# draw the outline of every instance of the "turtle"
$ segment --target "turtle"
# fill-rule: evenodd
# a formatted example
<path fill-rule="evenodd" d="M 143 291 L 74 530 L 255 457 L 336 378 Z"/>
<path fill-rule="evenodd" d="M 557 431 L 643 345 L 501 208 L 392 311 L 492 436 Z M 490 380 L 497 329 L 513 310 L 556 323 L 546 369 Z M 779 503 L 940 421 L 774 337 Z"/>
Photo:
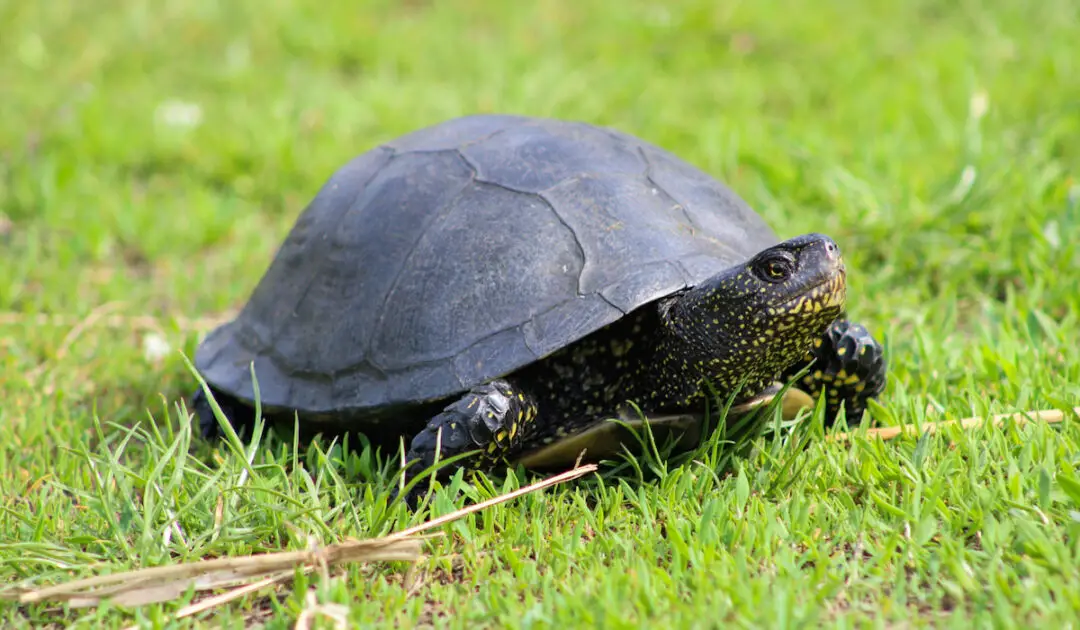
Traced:
<path fill-rule="evenodd" d="M 698 419 L 709 400 L 729 399 L 743 411 L 770 399 L 784 382 L 794 382 L 810 401 L 824 396 L 826 422 L 860 416 L 887 383 L 884 348 L 864 326 L 848 319 L 846 268 L 839 244 L 826 234 L 808 233 L 781 240 L 763 218 L 726 185 L 663 148 L 613 128 L 578 121 L 507 114 L 474 114 L 424 127 L 362 153 L 334 172 L 303 210 L 237 316 L 208 334 L 196 349 L 194 366 L 206 382 L 189 401 L 203 437 L 221 435 L 206 392 L 210 392 L 229 422 L 239 427 L 253 420 L 256 393 L 265 416 L 296 418 L 302 427 L 358 431 L 374 442 L 406 444 L 405 464 L 427 469 L 443 459 L 461 455 L 437 474 L 523 461 L 538 466 L 566 456 L 565 444 L 596 445 L 607 421 L 635 409 L 646 418 Z"/>

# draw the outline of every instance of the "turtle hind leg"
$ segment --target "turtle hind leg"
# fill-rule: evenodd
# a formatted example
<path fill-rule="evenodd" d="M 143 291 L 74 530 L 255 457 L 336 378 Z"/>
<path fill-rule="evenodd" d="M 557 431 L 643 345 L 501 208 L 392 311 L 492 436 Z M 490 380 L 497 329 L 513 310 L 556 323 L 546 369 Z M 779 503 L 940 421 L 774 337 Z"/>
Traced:
<path fill-rule="evenodd" d="M 473 388 L 430 420 L 424 428 L 412 438 L 405 465 L 417 473 L 435 464 L 437 456 L 440 460 L 476 450 L 480 452 L 439 470 L 438 477 L 444 477 L 457 468 L 484 469 L 491 468 L 516 452 L 521 447 L 524 438 L 536 421 L 537 407 L 532 396 L 505 380 L 499 379 Z"/>
<path fill-rule="evenodd" d="M 203 388 L 199 387 L 191 396 L 189 401 L 190 409 L 193 414 L 199 436 L 207 440 L 216 440 L 222 438 L 224 434 L 207 397 Z M 225 417 L 238 433 L 243 436 L 246 428 L 254 423 L 254 409 L 227 394 L 211 388 L 214 399 L 218 404 Z"/>
<path fill-rule="evenodd" d="M 821 338 L 817 340 L 807 360 L 789 368 L 783 376 L 785 381 L 790 379 L 812 361 L 810 369 L 795 385 L 814 396 L 825 395 L 825 421 L 828 426 L 834 422 L 842 407 L 845 411 L 845 416 L 849 422 L 858 422 L 866 408 L 867 401 L 878 396 L 885 388 L 887 372 L 883 346 L 861 325 L 842 318 L 832 324 Z"/>

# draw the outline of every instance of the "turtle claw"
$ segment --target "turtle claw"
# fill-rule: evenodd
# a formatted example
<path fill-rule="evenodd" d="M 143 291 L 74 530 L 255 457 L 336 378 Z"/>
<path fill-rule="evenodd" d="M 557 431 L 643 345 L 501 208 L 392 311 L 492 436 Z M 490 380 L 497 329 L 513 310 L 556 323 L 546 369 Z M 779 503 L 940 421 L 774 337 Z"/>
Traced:
<path fill-rule="evenodd" d="M 797 384 L 801 389 L 815 395 L 824 395 L 826 399 L 826 410 L 825 421 L 827 425 L 833 424 L 842 408 L 849 422 L 857 422 L 862 417 L 869 399 L 877 397 L 885 388 L 887 372 L 883 346 L 861 325 L 841 318 L 832 324 L 811 350 L 809 360 L 813 362 L 808 373 L 803 376 Z M 803 362 L 787 370 L 784 377 L 789 380 L 808 363 Z"/>
<path fill-rule="evenodd" d="M 520 447 L 526 430 L 536 419 L 536 407 L 529 395 L 519 391 L 507 381 L 501 379 L 475 387 L 434 417 L 413 439 L 406 457 L 406 467 L 422 470 L 428 469 L 440 459 L 458 456 L 475 450 L 479 452 L 439 471 L 441 477 L 454 468 L 465 466 L 476 469 L 487 468 L 502 461 Z"/>

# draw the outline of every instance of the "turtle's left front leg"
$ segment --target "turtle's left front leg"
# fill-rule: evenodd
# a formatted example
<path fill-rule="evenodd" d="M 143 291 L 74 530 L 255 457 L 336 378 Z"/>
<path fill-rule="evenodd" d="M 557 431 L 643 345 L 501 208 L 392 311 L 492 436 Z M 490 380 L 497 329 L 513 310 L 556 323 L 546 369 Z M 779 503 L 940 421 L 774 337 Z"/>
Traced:
<path fill-rule="evenodd" d="M 415 474 L 432 466 L 440 459 L 470 454 L 452 464 L 440 468 L 436 473 L 435 478 L 446 479 L 457 469 L 490 470 L 519 451 L 527 434 L 533 429 L 538 419 L 538 409 L 532 395 L 505 379 L 497 379 L 473 388 L 429 420 L 425 427 L 412 438 L 406 457 L 407 474 Z M 431 485 L 420 482 L 405 499 L 412 504 Z"/>
<path fill-rule="evenodd" d="M 813 361 L 809 371 L 794 385 L 814 396 L 824 395 L 826 400 L 825 422 L 828 426 L 835 421 L 840 409 L 844 407 L 846 420 L 850 423 L 859 422 L 866 407 L 867 400 L 877 397 L 885 388 L 887 372 L 883 346 L 862 325 L 840 318 L 828 328 L 823 336 L 816 341 L 806 360 L 790 367 L 782 376 L 785 382 Z"/>

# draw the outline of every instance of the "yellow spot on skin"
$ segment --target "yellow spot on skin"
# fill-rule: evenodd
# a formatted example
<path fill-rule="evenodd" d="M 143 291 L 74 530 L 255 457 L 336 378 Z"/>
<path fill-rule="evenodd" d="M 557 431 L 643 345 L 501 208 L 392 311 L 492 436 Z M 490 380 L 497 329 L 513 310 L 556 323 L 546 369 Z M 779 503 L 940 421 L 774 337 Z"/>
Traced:
<path fill-rule="evenodd" d="M 866 383 L 862 382 L 859 382 L 854 388 L 856 392 L 860 392 L 860 393 L 865 389 Z"/>
<path fill-rule="evenodd" d="M 500 430 L 495 437 L 496 442 L 500 442 L 500 443 L 505 441 L 507 437 L 507 432 L 503 430 Z"/>
<path fill-rule="evenodd" d="M 516 436 L 518 428 L 518 423 L 516 422 L 510 426 L 509 437 L 512 441 Z M 520 412 L 519 415 L 520 418 Z"/>
<path fill-rule="evenodd" d="M 836 350 L 837 355 L 840 356 L 844 356 L 846 353 L 846 348 L 842 347 Z"/>
<path fill-rule="evenodd" d="M 841 380 L 846 379 L 848 375 L 847 376 L 846 370 L 842 369 L 836 374 L 836 378 Z"/>
<path fill-rule="evenodd" d="M 522 393 L 518 393 L 519 402 L 520 401 L 524 402 L 524 397 Z"/>
<path fill-rule="evenodd" d="M 842 382 L 847 385 L 852 385 L 856 383 L 859 383 L 861 379 L 858 375 L 851 375 Z"/>
<path fill-rule="evenodd" d="M 822 339 L 818 338 L 819 339 L 815 339 L 813 343 L 815 348 L 819 348 L 821 347 L 823 342 Z"/>

